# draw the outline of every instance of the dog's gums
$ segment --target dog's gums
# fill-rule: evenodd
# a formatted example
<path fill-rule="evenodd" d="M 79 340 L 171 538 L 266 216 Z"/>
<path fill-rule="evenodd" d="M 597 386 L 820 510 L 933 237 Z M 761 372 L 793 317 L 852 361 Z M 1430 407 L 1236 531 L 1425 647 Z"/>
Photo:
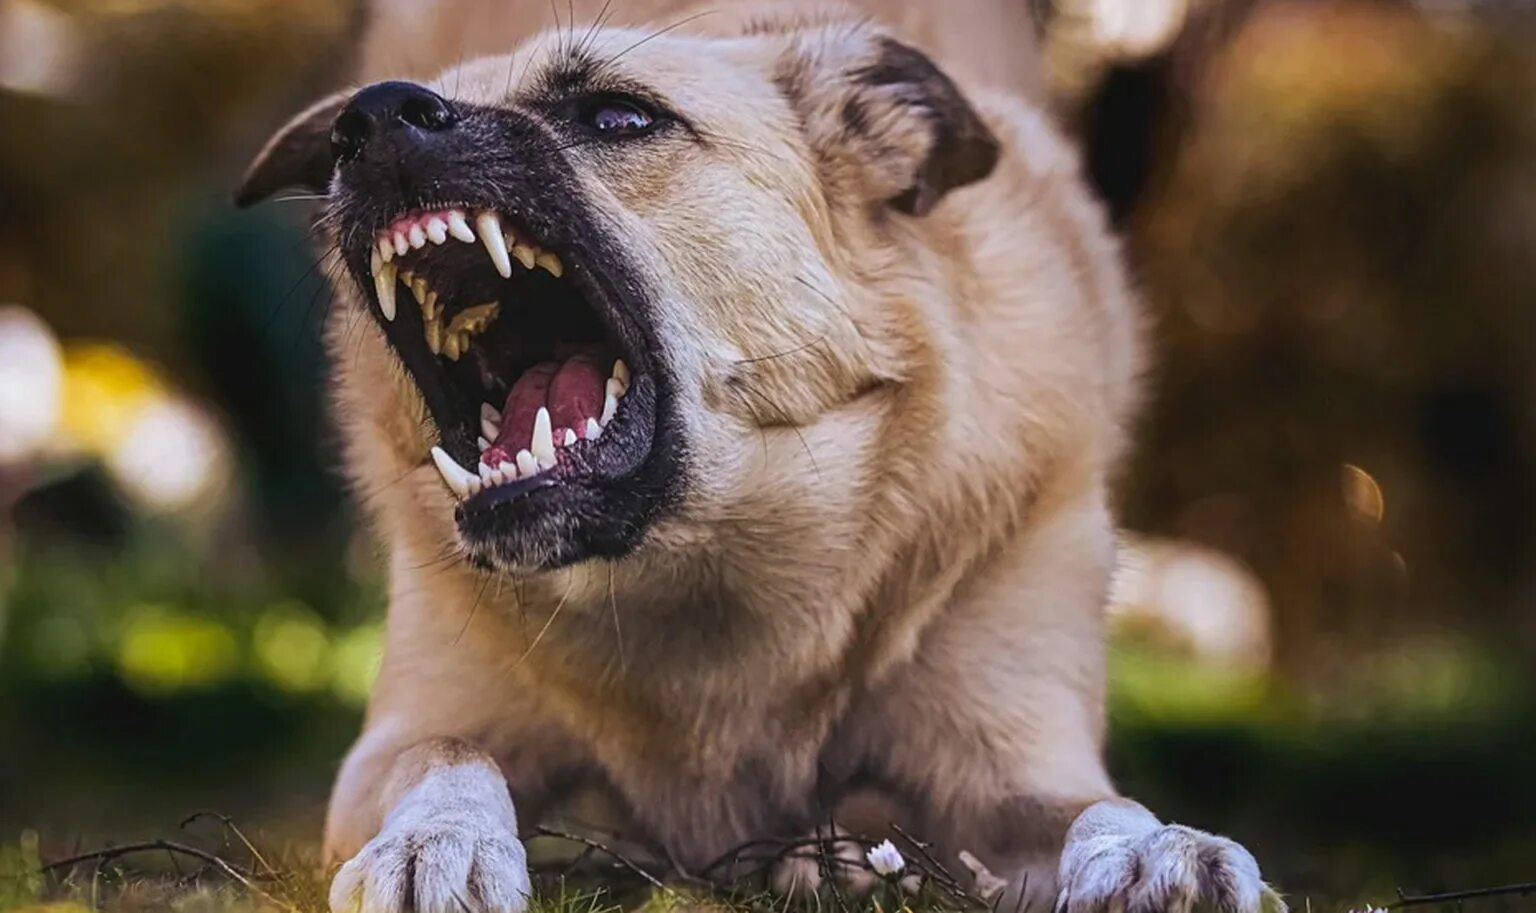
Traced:
<path fill-rule="evenodd" d="M 617 346 L 596 328 L 579 295 L 566 288 L 537 288 L 563 278 L 566 268 L 559 256 L 513 228 L 494 210 L 479 211 L 471 220 L 462 208 L 446 208 L 405 213 L 377 234 L 369 260 L 376 300 L 387 325 L 396 323 L 400 285 L 404 285 L 419 308 L 423 341 L 434 357 L 454 363 L 464 362 L 470 371 L 451 369 L 457 391 L 485 393 L 478 403 L 478 463 L 466 469 L 439 445 L 430 452 L 435 465 L 460 502 L 492 489 L 515 486 L 500 496 L 532 488 L 513 485 L 540 477 L 580 474 L 584 457 L 616 417 L 633 377 Z M 479 303 L 456 299 L 448 289 L 464 287 L 463 269 L 476 269 L 438 251 L 452 240 L 483 249 L 501 282 L 483 274 L 475 285 L 494 297 Z M 494 333 L 505 314 L 519 338 L 513 340 Z M 536 308 L 564 308 L 564 316 L 541 315 Z M 547 331 L 542 337 L 525 329 L 542 323 Z"/>

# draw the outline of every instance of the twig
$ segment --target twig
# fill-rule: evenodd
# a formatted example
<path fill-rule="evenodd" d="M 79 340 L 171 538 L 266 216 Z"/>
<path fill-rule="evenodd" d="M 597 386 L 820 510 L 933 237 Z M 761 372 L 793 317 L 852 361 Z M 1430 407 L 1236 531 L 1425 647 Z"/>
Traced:
<path fill-rule="evenodd" d="M 287 909 L 293 909 L 291 904 L 285 903 L 259 887 L 252 879 L 251 875 L 216 855 L 197 848 L 165 840 L 153 840 L 143 842 L 117 845 L 90 852 L 78 854 L 45 864 L 38 871 L 43 874 L 62 869 L 67 869 L 84 862 L 94 862 L 96 874 L 107 863 L 120 857 L 134 853 L 160 851 L 187 856 L 197 859 L 217 869 L 249 890 L 267 900 Z"/>
<path fill-rule="evenodd" d="M 671 894 L 672 890 L 644 868 L 617 851 L 600 842 L 587 837 L 543 826 L 534 827 L 534 835 L 566 840 L 577 843 L 608 856 L 643 879 L 655 888 Z"/>
<path fill-rule="evenodd" d="M 233 821 L 230 817 L 218 812 L 205 810 L 193 813 L 182 820 L 178 827 L 185 829 L 191 824 L 203 818 L 212 818 L 221 822 L 228 833 L 233 833 L 244 846 L 256 863 L 266 870 L 266 876 L 277 880 L 283 877 L 260 852 L 254 844 Z"/>
<path fill-rule="evenodd" d="M 953 874 L 930 851 L 929 844 L 918 839 L 894 822 L 891 829 L 910 846 L 920 866 L 928 876 L 957 900 L 974 906 L 980 909 L 993 909 L 995 905 L 966 889 Z"/>
<path fill-rule="evenodd" d="M 1536 893 L 1536 881 L 1502 886 L 1433 894 L 1412 896 L 1406 895 L 1398 888 L 1398 901 L 1389 905 L 1386 909 L 1393 910 L 1439 903 L 1446 903 L 1497 896 L 1518 896 Z"/>

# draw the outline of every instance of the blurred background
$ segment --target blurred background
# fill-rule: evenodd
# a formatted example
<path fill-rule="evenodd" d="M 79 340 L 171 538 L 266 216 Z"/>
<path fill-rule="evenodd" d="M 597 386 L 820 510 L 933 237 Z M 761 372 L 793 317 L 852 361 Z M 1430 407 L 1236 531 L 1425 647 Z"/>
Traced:
<path fill-rule="evenodd" d="M 1536 10 L 1519 2 L 1458 0 L 1061 0 L 1037 3 L 1052 103 L 1112 213 L 1157 326 L 1153 393 L 1122 488 L 1128 559 L 1115 587 L 1111 759 L 1119 784 L 1164 814 L 1245 841 L 1284 890 L 1322 911 L 1391 895 L 1536 880 L 1536 150 Z M 269 846 L 313 847 L 334 766 L 356 732 L 377 655 L 384 595 L 378 554 L 339 486 L 318 331 L 331 300 L 309 244 L 313 202 L 296 198 L 239 213 L 228 202 L 240 170 L 270 131 L 309 100 L 349 81 L 361 52 L 362 0 L 0 0 L 0 844 L 35 830 L 45 858 L 107 843 L 177 834 L 182 817 L 206 807 L 230 815 Z"/>

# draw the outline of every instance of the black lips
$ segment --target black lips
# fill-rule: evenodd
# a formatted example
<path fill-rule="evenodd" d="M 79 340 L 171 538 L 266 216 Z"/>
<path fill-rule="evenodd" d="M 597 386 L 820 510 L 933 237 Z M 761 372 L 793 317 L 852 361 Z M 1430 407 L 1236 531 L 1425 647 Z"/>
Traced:
<path fill-rule="evenodd" d="M 342 113 L 347 120 L 328 209 L 347 265 L 393 349 L 418 386 L 438 428 L 443 448 L 466 468 L 477 464 L 478 402 L 461 401 L 441 362 L 424 344 L 421 317 L 412 306 L 402 305 L 394 321 L 384 320 L 374 296 L 369 260 L 376 234 L 405 212 L 456 207 L 472 212 L 490 208 L 562 258 L 571 281 L 626 354 L 636 379 L 625 405 L 636 417 L 608 447 L 644 448 L 645 459 L 619 475 L 598 471 L 504 494 L 490 490 L 458 507 L 456 518 L 471 559 L 485 566 L 554 567 L 593 557 L 617 557 L 633 549 L 656 516 L 679 499 L 684 483 L 685 448 L 671 390 L 665 346 L 657 337 L 648 298 L 622 243 L 607 232 L 576 180 L 556 134 L 531 115 L 511 110 L 435 102 L 391 83 L 388 92 L 376 91 L 364 115 L 355 114 L 358 96 Z"/>

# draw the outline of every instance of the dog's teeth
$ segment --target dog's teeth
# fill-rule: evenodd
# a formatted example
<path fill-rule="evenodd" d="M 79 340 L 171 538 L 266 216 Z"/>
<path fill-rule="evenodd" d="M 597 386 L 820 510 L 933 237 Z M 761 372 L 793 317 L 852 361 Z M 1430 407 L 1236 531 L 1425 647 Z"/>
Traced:
<path fill-rule="evenodd" d="M 511 274 L 511 262 L 506 249 L 499 216 L 495 212 L 484 211 L 476 219 L 476 226 L 483 244 L 498 273 L 504 278 L 509 278 Z"/>
<path fill-rule="evenodd" d="M 400 281 L 404 283 L 405 285 L 410 286 L 414 280 L 415 276 L 415 272 L 408 270 L 400 270 L 398 274 Z"/>
<path fill-rule="evenodd" d="M 553 440 L 551 419 L 547 408 L 541 406 L 536 414 L 530 449 L 542 469 L 552 468 L 558 461 Z"/>
<path fill-rule="evenodd" d="M 530 271 L 534 268 L 537 257 L 537 251 L 532 246 L 521 243 L 516 243 L 510 247 L 512 255 L 525 269 Z"/>
<path fill-rule="evenodd" d="M 442 322 L 435 316 L 426 320 L 424 331 L 429 348 L 434 355 L 441 354 L 443 342 Z"/>
<path fill-rule="evenodd" d="M 503 484 L 509 479 L 497 468 L 494 468 L 482 461 L 478 464 L 478 469 L 480 477 L 486 487 L 492 487 Z"/>
<path fill-rule="evenodd" d="M 438 315 L 438 306 L 439 296 L 437 292 L 433 291 L 428 293 L 426 299 L 422 304 L 423 319 L 428 321 L 436 319 Z"/>
<path fill-rule="evenodd" d="M 631 380 L 631 373 L 626 363 L 621 359 L 617 359 L 614 364 L 612 372 L 612 376 L 620 381 L 627 390 Z"/>
<path fill-rule="evenodd" d="M 512 462 L 502 461 L 497 468 L 504 478 L 509 481 L 517 479 L 519 475 L 519 471 L 517 465 Z"/>
<path fill-rule="evenodd" d="M 465 214 L 458 210 L 451 210 L 446 214 L 447 232 L 453 237 L 465 243 L 473 243 L 476 239 L 474 232 L 467 222 Z"/>
<path fill-rule="evenodd" d="M 481 405 L 480 426 L 486 437 L 494 441 L 500 437 L 500 427 L 501 417 L 494 407 L 487 403 Z"/>
<path fill-rule="evenodd" d="M 616 377 L 610 377 L 605 384 L 605 392 L 606 396 L 617 400 L 622 398 L 627 391 L 625 384 Z"/>
<path fill-rule="evenodd" d="M 456 362 L 461 354 L 461 337 L 459 334 L 450 332 L 445 335 L 442 341 L 442 354 L 451 360 Z"/>
<path fill-rule="evenodd" d="M 391 239 L 386 234 L 381 234 L 377 241 L 377 251 L 383 262 L 388 262 L 392 260 L 395 254 L 394 247 Z"/>
<path fill-rule="evenodd" d="M 425 246 L 427 239 L 425 233 L 420 225 L 412 225 L 409 229 L 407 235 L 408 241 L 413 249 L 419 249 Z"/>
<path fill-rule="evenodd" d="M 426 237 L 435 245 L 441 245 L 447 240 L 448 227 L 447 222 L 441 217 L 434 216 L 427 221 L 425 231 Z"/>
<path fill-rule="evenodd" d="M 536 260 L 537 266 L 544 269 L 557 278 L 563 276 L 563 265 L 561 261 L 555 254 L 547 252 L 540 252 L 537 256 Z"/>
<path fill-rule="evenodd" d="M 517 465 L 521 477 L 526 478 L 536 475 L 541 471 L 537 460 L 529 450 L 525 449 L 519 451 L 516 457 Z"/>
<path fill-rule="evenodd" d="M 489 450 L 492 445 L 490 441 L 485 436 L 479 436 L 476 443 L 479 450 L 483 453 L 488 450 Z"/>
<path fill-rule="evenodd" d="M 602 427 L 596 419 L 588 417 L 584 428 L 586 440 L 591 441 L 598 439 L 602 433 Z"/>
<path fill-rule="evenodd" d="M 466 342 L 470 335 L 477 335 L 485 330 L 499 315 L 500 302 L 492 301 L 461 310 L 449 324 L 449 332 L 465 334 Z"/>
<path fill-rule="evenodd" d="M 411 290 L 419 305 L 425 305 L 429 289 L 426 279 L 421 277 L 416 277 L 411 283 Z"/>
<path fill-rule="evenodd" d="M 379 250 L 373 250 L 370 255 L 370 275 L 377 277 L 381 269 L 384 262 Z"/>
<path fill-rule="evenodd" d="M 568 447 L 576 443 L 578 439 L 576 433 L 571 429 L 567 428 L 563 429 L 562 446 Z"/>
<path fill-rule="evenodd" d="M 396 231 L 393 236 L 393 244 L 395 252 L 397 256 L 402 256 L 410 249 L 408 241 L 404 233 Z"/>
<path fill-rule="evenodd" d="M 431 448 L 431 455 L 438 471 L 446 483 L 462 501 L 481 490 L 482 482 L 480 478 L 462 467 L 440 447 Z"/>
<path fill-rule="evenodd" d="M 375 288 L 381 312 L 387 321 L 393 321 L 396 314 L 396 295 L 397 268 L 394 264 L 380 262 L 374 274 Z"/>
<path fill-rule="evenodd" d="M 602 413 L 598 420 L 599 425 L 606 427 L 612 420 L 616 412 L 618 401 L 612 392 L 606 392 Z"/>

